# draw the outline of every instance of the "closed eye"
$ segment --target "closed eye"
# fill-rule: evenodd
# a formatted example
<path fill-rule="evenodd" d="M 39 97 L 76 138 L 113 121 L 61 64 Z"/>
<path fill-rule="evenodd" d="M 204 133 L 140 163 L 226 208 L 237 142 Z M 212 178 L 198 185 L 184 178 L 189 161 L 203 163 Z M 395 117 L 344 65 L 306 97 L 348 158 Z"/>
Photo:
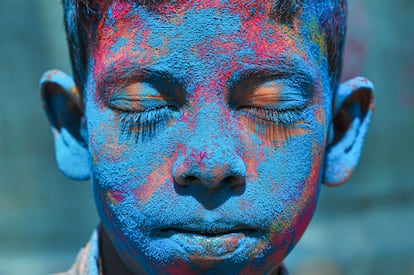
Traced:
<path fill-rule="evenodd" d="M 151 139 L 156 134 L 167 125 L 168 125 L 172 118 L 179 110 L 179 108 L 173 99 L 164 93 L 162 93 L 152 84 L 145 82 L 138 82 L 131 84 L 113 94 L 107 105 L 114 111 L 119 123 L 121 129 L 128 137 L 132 137 L 135 141 Z"/>
<path fill-rule="evenodd" d="M 119 120 L 121 127 L 122 131 L 129 137 L 133 138 L 136 142 L 148 140 L 152 138 L 162 129 L 170 123 L 172 119 L 180 110 L 174 106 L 167 106 L 163 106 L 138 112 L 136 111 L 122 111 L 118 113 Z"/>
<path fill-rule="evenodd" d="M 292 125 L 301 120 L 302 118 L 300 109 L 295 108 L 283 110 L 272 109 L 268 109 L 251 106 L 247 106 L 245 107 L 240 107 L 239 109 L 241 113 L 255 120 L 262 120 L 275 123 L 275 124 L 283 126 L 287 126 Z"/>
<path fill-rule="evenodd" d="M 110 108 L 121 111 L 131 112 L 136 111 L 138 112 L 153 109 L 159 108 L 163 106 L 168 105 L 168 99 L 164 96 L 152 85 L 148 83 L 144 82 L 137 82 L 132 84 L 131 84 L 124 88 L 117 91 L 113 94 L 109 100 L 108 105 Z"/>

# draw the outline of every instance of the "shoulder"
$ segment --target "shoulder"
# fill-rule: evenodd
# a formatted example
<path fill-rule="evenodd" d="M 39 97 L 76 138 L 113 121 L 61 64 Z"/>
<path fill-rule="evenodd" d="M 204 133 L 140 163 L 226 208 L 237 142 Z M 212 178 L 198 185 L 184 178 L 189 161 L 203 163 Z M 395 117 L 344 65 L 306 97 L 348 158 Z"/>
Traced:
<path fill-rule="evenodd" d="M 99 263 L 99 244 L 98 235 L 96 231 L 94 231 L 89 241 L 79 252 L 75 261 L 69 270 L 65 272 L 61 273 L 53 274 L 56 275 L 100 275 L 99 268 L 100 264 Z"/>

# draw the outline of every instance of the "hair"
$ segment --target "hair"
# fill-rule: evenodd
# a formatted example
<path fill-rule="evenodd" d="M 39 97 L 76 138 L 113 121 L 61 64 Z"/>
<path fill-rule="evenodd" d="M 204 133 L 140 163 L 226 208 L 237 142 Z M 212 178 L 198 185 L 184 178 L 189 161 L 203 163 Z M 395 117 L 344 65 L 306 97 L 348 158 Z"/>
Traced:
<path fill-rule="evenodd" d="M 114 0 L 62 0 L 63 4 L 65 25 L 70 54 L 73 73 L 75 81 L 81 93 L 87 76 L 88 52 L 88 46 L 95 31 L 96 24 L 100 17 L 99 9 L 109 4 Z M 320 32 L 324 34 L 327 52 L 328 67 L 328 71 L 331 81 L 331 87 L 334 92 L 337 88 L 342 69 L 342 61 L 346 32 L 347 0 L 307 0 L 313 2 L 318 12 Z M 273 11 L 272 18 L 281 23 L 290 23 L 298 11 L 303 5 L 304 0 L 273 0 L 272 11 Z M 164 0 L 136 0 L 139 4 L 149 6 Z"/>

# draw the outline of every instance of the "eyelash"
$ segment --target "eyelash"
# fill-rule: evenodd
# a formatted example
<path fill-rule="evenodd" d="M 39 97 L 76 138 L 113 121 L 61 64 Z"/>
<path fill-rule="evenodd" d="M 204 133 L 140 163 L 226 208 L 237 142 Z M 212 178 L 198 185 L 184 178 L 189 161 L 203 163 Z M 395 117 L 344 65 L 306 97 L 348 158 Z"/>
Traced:
<path fill-rule="evenodd" d="M 151 139 L 162 127 L 159 126 L 166 126 L 171 119 L 174 111 L 178 111 L 175 107 L 171 106 L 162 106 L 162 107 L 139 112 L 119 110 L 119 119 L 121 126 L 122 131 L 126 133 L 129 137 L 133 137 L 136 142 L 140 141 L 145 141 Z"/>
<path fill-rule="evenodd" d="M 295 108 L 284 110 L 280 110 L 266 109 L 255 107 L 242 107 L 238 108 L 243 112 L 242 113 L 255 120 L 262 120 L 272 122 L 282 126 L 289 126 L 302 119 L 300 109 Z"/>
<path fill-rule="evenodd" d="M 175 106 L 163 106 L 161 107 L 138 112 L 134 111 L 117 110 L 119 111 L 119 119 L 122 131 L 126 133 L 129 137 L 134 138 L 135 142 L 149 140 L 162 129 L 162 127 L 167 125 L 171 119 L 174 111 L 179 111 Z M 278 110 L 266 109 L 255 107 L 240 107 L 239 110 L 256 124 L 268 124 L 270 121 L 270 128 L 281 126 L 289 126 L 300 120 L 302 118 L 300 109 L 294 108 L 286 110 Z M 289 137 L 289 131 L 278 129 L 277 131 L 273 130 L 273 132 L 277 132 L 283 138 Z"/>
<path fill-rule="evenodd" d="M 303 116 L 302 109 L 296 108 L 281 110 L 266 109 L 255 107 L 243 107 L 239 109 L 247 120 L 246 122 L 248 127 L 259 135 L 264 137 L 268 141 L 272 142 L 280 140 L 287 140 L 291 137 L 298 133 L 298 129 L 294 124 L 302 120 Z"/>

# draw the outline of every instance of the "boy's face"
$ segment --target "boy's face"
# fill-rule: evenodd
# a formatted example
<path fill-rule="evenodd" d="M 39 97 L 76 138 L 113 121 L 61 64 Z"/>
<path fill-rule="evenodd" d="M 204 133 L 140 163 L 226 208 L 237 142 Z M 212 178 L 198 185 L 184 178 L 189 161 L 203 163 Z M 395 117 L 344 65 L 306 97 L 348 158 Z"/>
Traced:
<path fill-rule="evenodd" d="M 204 269 L 225 270 L 230 273 L 243 272 L 267 272 L 279 265 L 301 236 L 310 221 L 316 205 L 332 106 L 323 36 L 319 34 L 316 14 L 298 15 L 292 24 L 282 25 L 271 19 L 271 3 L 267 1 L 185 1 L 179 4 L 158 5 L 150 9 L 130 3 L 113 3 L 98 24 L 94 45 L 91 49 L 89 73 L 85 89 L 85 110 L 93 185 L 97 207 L 105 228 L 121 256 L 131 268 L 151 272 L 159 269 L 169 271 L 187 271 Z"/>

